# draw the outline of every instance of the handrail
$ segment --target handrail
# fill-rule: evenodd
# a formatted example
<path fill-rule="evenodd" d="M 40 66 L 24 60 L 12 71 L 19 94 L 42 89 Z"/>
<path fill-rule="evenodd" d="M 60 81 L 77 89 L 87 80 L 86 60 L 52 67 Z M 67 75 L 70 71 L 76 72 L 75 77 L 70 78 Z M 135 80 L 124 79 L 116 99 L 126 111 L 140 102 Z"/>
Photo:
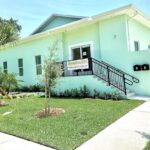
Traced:
<path fill-rule="evenodd" d="M 127 76 L 131 77 L 133 82 L 138 83 L 140 82 L 139 79 L 138 79 L 131 75 L 113 66 L 103 61 L 96 60 L 95 58 L 91 58 L 94 60 L 105 65 L 110 67 L 111 68 L 112 68 L 117 71 Z"/>
<path fill-rule="evenodd" d="M 108 78 L 103 78 L 97 73 L 93 71 L 94 72 L 93 74 L 106 81 L 107 83 L 108 81 L 108 84 L 113 86 L 117 88 L 125 93 L 125 95 L 127 94 L 126 89 L 126 84 L 131 86 L 132 85 L 134 84 L 132 83 L 139 83 L 139 79 L 138 79 L 131 75 L 126 73 L 126 72 L 123 71 L 108 64 L 103 61 L 96 60 L 95 58 L 88 58 L 90 59 L 92 64 L 94 63 L 96 66 L 97 64 L 97 70 L 102 69 L 100 70 L 104 70 L 106 71 L 101 74 L 104 75 Z M 120 81 L 116 81 L 116 77 L 118 80 Z M 120 89 L 120 85 L 122 86 Z M 98 68 L 99 65 L 100 68 Z M 112 75 L 112 76 L 109 75 L 113 74 Z M 119 86 L 118 84 L 119 82 Z"/>

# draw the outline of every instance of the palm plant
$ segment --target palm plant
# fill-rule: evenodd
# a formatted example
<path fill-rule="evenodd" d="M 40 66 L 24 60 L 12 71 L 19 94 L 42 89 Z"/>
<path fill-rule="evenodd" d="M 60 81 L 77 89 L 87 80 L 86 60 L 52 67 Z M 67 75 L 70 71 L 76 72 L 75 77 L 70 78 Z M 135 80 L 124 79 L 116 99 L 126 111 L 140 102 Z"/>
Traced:
<path fill-rule="evenodd" d="M 20 82 L 22 81 L 16 79 L 16 74 L 12 73 L 7 73 L 9 74 L 5 74 L 3 80 L 2 86 L 3 88 L 7 93 L 8 95 L 10 91 L 18 87 Z"/>
<path fill-rule="evenodd" d="M 6 73 L 8 74 L 2 73 L 0 73 L 0 93 L 3 95 L 9 96 L 8 95 L 10 91 L 11 90 L 12 90 L 18 87 L 20 82 L 23 82 L 21 80 L 17 80 L 16 78 L 16 74 L 12 73 Z"/>

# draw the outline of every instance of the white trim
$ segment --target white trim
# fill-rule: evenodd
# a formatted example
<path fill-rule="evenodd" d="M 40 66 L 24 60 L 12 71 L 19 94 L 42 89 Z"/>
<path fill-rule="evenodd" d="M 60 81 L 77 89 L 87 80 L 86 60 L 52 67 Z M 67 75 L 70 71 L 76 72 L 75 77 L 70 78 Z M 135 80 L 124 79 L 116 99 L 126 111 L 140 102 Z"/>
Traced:
<path fill-rule="evenodd" d="M 129 19 L 126 15 L 125 19 L 126 23 L 126 43 L 127 41 L 126 45 L 127 43 L 127 48 L 130 53 L 131 49 L 131 46 L 130 33 L 129 20 Z"/>
<path fill-rule="evenodd" d="M 91 57 L 94 57 L 94 53 L 93 49 L 94 51 L 93 46 L 93 41 L 89 41 L 87 42 L 79 43 L 71 45 L 69 45 L 69 60 L 72 60 L 72 48 L 82 47 L 82 46 L 86 45 L 90 45 Z"/>

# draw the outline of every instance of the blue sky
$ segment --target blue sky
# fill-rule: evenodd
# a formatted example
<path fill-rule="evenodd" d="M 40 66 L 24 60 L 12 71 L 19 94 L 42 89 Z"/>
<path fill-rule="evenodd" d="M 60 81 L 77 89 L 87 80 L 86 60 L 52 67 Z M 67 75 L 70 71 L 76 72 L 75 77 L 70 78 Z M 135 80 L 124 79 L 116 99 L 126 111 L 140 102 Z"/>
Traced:
<path fill-rule="evenodd" d="M 18 20 L 20 25 L 22 25 L 22 29 L 21 36 L 24 37 L 28 36 L 33 31 L 46 19 L 52 14 L 55 13 L 64 14 L 75 15 L 86 16 L 90 16 L 98 14 L 109 10 L 123 6 L 131 3 L 138 7 L 138 8 L 146 14 L 150 16 L 150 0 L 102 0 L 104 1 L 98 0 L 0 0 L 0 17 L 7 19 L 11 17 Z"/>

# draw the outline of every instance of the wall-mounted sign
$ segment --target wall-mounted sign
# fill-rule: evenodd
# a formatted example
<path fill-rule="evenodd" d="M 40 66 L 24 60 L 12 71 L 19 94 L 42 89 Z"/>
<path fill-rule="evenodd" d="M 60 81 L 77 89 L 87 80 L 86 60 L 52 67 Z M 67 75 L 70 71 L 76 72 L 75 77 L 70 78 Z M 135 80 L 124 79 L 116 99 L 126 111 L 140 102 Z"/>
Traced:
<path fill-rule="evenodd" d="M 82 55 L 85 56 L 87 55 L 87 52 L 83 52 Z"/>
<path fill-rule="evenodd" d="M 78 59 L 80 60 L 76 60 L 68 61 L 67 64 L 67 69 L 69 70 L 73 70 L 84 69 L 88 69 L 89 67 L 89 63 L 88 59 Z"/>

